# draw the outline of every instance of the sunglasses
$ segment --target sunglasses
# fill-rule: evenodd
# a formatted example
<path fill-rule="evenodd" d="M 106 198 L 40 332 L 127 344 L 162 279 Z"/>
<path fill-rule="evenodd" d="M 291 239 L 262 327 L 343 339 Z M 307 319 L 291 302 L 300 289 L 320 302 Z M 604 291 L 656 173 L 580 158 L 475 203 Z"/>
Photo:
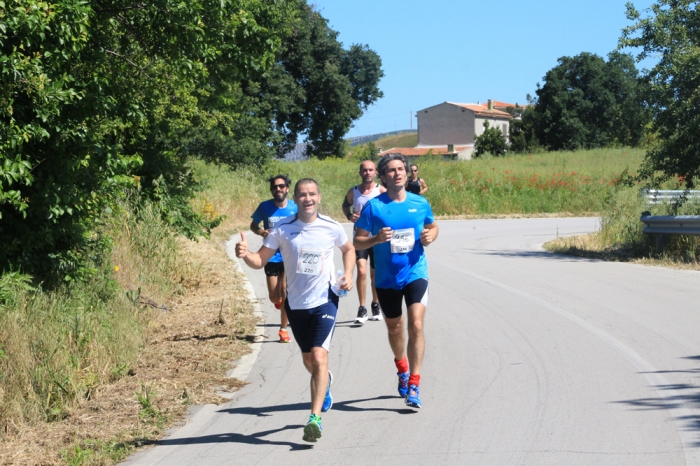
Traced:
<path fill-rule="evenodd" d="M 276 184 L 271 187 L 271 189 L 272 191 L 277 190 L 282 190 L 286 188 L 288 186 L 285 184 Z"/>
<path fill-rule="evenodd" d="M 412 169 L 409 171 L 413 172 L 417 172 L 419 170 L 415 169 Z"/>

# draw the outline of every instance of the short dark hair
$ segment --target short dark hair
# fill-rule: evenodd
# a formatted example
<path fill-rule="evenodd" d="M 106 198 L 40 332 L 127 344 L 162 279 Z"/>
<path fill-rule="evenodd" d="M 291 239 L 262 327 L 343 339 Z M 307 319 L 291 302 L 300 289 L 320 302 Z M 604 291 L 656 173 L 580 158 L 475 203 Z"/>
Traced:
<path fill-rule="evenodd" d="M 310 178 L 303 178 L 299 180 L 295 183 L 294 190 L 294 194 L 296 197 L 299 186 L 312 183 L 316 185 L 318 193 L 320 194 L 320 189 L 319 185 L 314 179 Z"/>
<path fill-rule="evenodd" d="M 271 191 L 274 187 L 276 179 L 282 179 L 285 183 L 288 188 L 291 184 L 291 180 L 288 176 L 281 174 L 279 174 L 268 179 L 270 186 Z"/>
<path fill-rule="evenodd" d="M 400 160 L 404 164 L 406 172 L 408 172 L 408 164 L 407 159 L 404 155 L 396 153 L 385 154 L 380 160 L 377 170 L 380 176 L 384 176 L 386 173 L 386 169 L 389 162 L 395 160 Z"/>
<path fill-rule="evenodd" d="M 417 170 L 418 168 L 417 164 L 413 163 L 414 164 L 410 164 L 410 167 L 415 167 Z"/>

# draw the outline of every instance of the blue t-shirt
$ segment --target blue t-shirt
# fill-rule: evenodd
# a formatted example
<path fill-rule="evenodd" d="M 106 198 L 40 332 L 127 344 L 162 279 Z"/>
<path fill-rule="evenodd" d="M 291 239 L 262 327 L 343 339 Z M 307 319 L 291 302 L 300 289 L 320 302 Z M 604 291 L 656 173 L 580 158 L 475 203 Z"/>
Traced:
<path fill-rule="evenodd" d="M 392 247 L 390 242 L 379 243 L 373 247 L 375 268 L 375 287 L 380 288 L 402 289 L 408 284 L 418 279 L 428 279 L 427 261 L 424 252 L 424 248 L 420 241 L 420 234 L 424 227 L 434 222 L 434 218 L 430 204 L 424 197 L 410 193 L 406 193 L 406 199 L 402 202 L 392 201 L 386 192 L 367 202 L 354 226 L 367 231 L 375 237 L 382 228 L 388 227 L 395 231 L 398 230 L 413 229 L 414 241 L 413 249 L 405 253 L 392 253 Z"/>
<path fill-rule="evenodd" d="M 259 205 L 251 217 L 255 223 L 263 222 L 263 227 L 265 230 L 270 229 L 275 226 L 278 222 L 284 218 L 295 215 L 298 211 L 297 206 L 293 200 L 287 198 L 287 205 L 283 208 L 277 207 L 274 200 L 270 199 L 259 204 Z M 279 248 L 269 261 L 277 263 L 283 261 Z"/>

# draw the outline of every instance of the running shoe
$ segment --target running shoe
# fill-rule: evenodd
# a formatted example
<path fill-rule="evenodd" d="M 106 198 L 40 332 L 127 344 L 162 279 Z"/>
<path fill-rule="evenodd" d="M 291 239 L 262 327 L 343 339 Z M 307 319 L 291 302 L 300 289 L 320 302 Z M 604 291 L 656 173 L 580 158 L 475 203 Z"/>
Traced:
<path fill-rule="evenodd" d="M 330 410 L 333 404 L 333 398 L 331 394 L 330 388 L 333 381 L 333 376 L 330 370 L 328 373 L 329 379 L 326 393 L 321 410 L 322 412 L 326 412 Z"/>
<path fill-rule="evenodd" d="M 288 343 L 292 340 L 291 339 L 287 330 L 283 328 L 281 328 L 278 334 L 281 343 Z"/>
<path fill-rule="evenodd" d="M 322 437 L 322 432 L 321 417 L 317 415 L 311 414 L 308 422 L 304 428 L 303 440 L 309 442 L 315 442 Z"/>
<path fill-rule="evenodd" d="M 370 318 L 369 319 L 373 321 L 380 321 L 383 319 L 382 312 L 381 314 L 379 303 L 375 302 L 371 302 L 371 310 L 372 314 Z"/>
<path fill-rule="evenodd" d="M 367 309 L 363 306 L 359 306 L 357 316 L 354 323 L 358 324 L 363 324 L 367 321 L 368 317 L 368 313 Z"/>
<path fill-rule="evenodd" d="M 406 397 L 405 402 L 407 406 L 415 408 L 421 408 L 422 404 L 419 397 L 420 393 L 419 392 L 419 386 L 412 384 L 409 387 L 407 396 Z"/>
<path fill-rule="evenodd" d="M 399 379 L 398 384 L 398 393 L 402 398 L 406 398 L 409 389 L 408 384 L 410 374 L 409 372 L 397 373 Z"/>

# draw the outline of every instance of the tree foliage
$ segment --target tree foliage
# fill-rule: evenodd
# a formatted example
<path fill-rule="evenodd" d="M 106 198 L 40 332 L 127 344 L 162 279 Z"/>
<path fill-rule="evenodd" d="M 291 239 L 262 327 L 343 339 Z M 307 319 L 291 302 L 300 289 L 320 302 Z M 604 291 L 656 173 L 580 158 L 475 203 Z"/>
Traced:
<path fill-rule="evenodd" d="M 48 3 L 37 0 L 0 1 L 0 243 L 0 271 L 17 267 L 32 273 L 74 269 L 94 235 L 97 220 L 125 187 L 140 188 L 162 202 L 164 214 L 174 226 L 190 222 L 194 230 L 208 227 L 187 208 L 187 197 L 195 187 L 184 163 L 190 152 L 187 136 L 191 125 L 214 128 L 224 135 L 230 130 L 229 122 L 239 120 L 233 111 L 223 116 L 216 107 L 210 105 L 215 83 L 236 90 L 236 83 L 247 77 L 261 75 L 274 63 L 275 55 L 295 10 L 284 0 L 198 0 L 187 2 L 156 0 L 144 3 L 130 0 L 76 2 L 69 0 Z"/>
<path fill-rule="evenodd" d="M 540 146 L 539 142 L 536 135 L 537 119 L 538 115 L 529 95 L 527 101 L 531 104 L 523 108 L 517 105 L 513 108 L 508 108 L 505 110 L 513 116 L 509 126 L 509 150 L 516 153 L 524 153 L 534 150 Z"/>
<path fill-rule="evenodd" d="M 631 56 L 617 52 L 610 53 L 607 61 L 597 55 L 584 52 L 573 57 L 560 57 L 558 65 L 546 73 L 543 85 L 536 90 L 537 98 L 535 106 L 535 133 L 538 141 L 551 150 L 571 150 L 618 145 L 638 146 L 647 117 L 642 105 L 637 71 Z"/>
<path fill-rule="evenodd" d="M 700 2 L 687 0 L 657 0 L 642 16 L 631 3 L 627 3 L 627 16 L 634 24 L 624 29 L 620 43 L 621 47 L 642 48 L 636 60 L 652 57 L 659 59 L 655 65 L 643 75 L 647 88 L 646 100 L 652 112 L 653 129 L 660 140 L 647 154 L 643 168 L 643 175 L 652 176 L 657 171 L 661 171 L 666 177 L 675 176 L 684 177 L 688 187 L 694 187 L 700 174 L 700 79 Z"/>
<path fill-rule="evenodd" d="M 487 119 L 484 123 L 484 130 L 482 134 L 475 137 L 475 145 L 474 156 L 479 157 L 487 153 L 489 153 L 494 156 L 504 156 L 507 148 L 506 137 L 498 127 L 490 127 L 489 121 Z"/>
<path fill-rule="evenodd" d="M 310 143 L 308 147 L 309 154 L 320 158 L 343 155 L 344 145 L 343 139 L 354 121 L 360 117 L 366 108 L 384 95 L 377 86 L 383 75 L 380 57 L 367 46 L 355 44 L 346 50 L 338 40 L 338 33 L 329 27 L 325 18 L 305 2 L 301 2 L 299 17 L 291 34 L 287 36 L 277 56 L 277 64 L 269 73 L 261 88 L 262 99 L 269 103 L 272 113 L 270 120 L 274 122 L 274 129 L 280 136 L 279 152 L 284 153 L 292 148 L 301 135 Z"/>

